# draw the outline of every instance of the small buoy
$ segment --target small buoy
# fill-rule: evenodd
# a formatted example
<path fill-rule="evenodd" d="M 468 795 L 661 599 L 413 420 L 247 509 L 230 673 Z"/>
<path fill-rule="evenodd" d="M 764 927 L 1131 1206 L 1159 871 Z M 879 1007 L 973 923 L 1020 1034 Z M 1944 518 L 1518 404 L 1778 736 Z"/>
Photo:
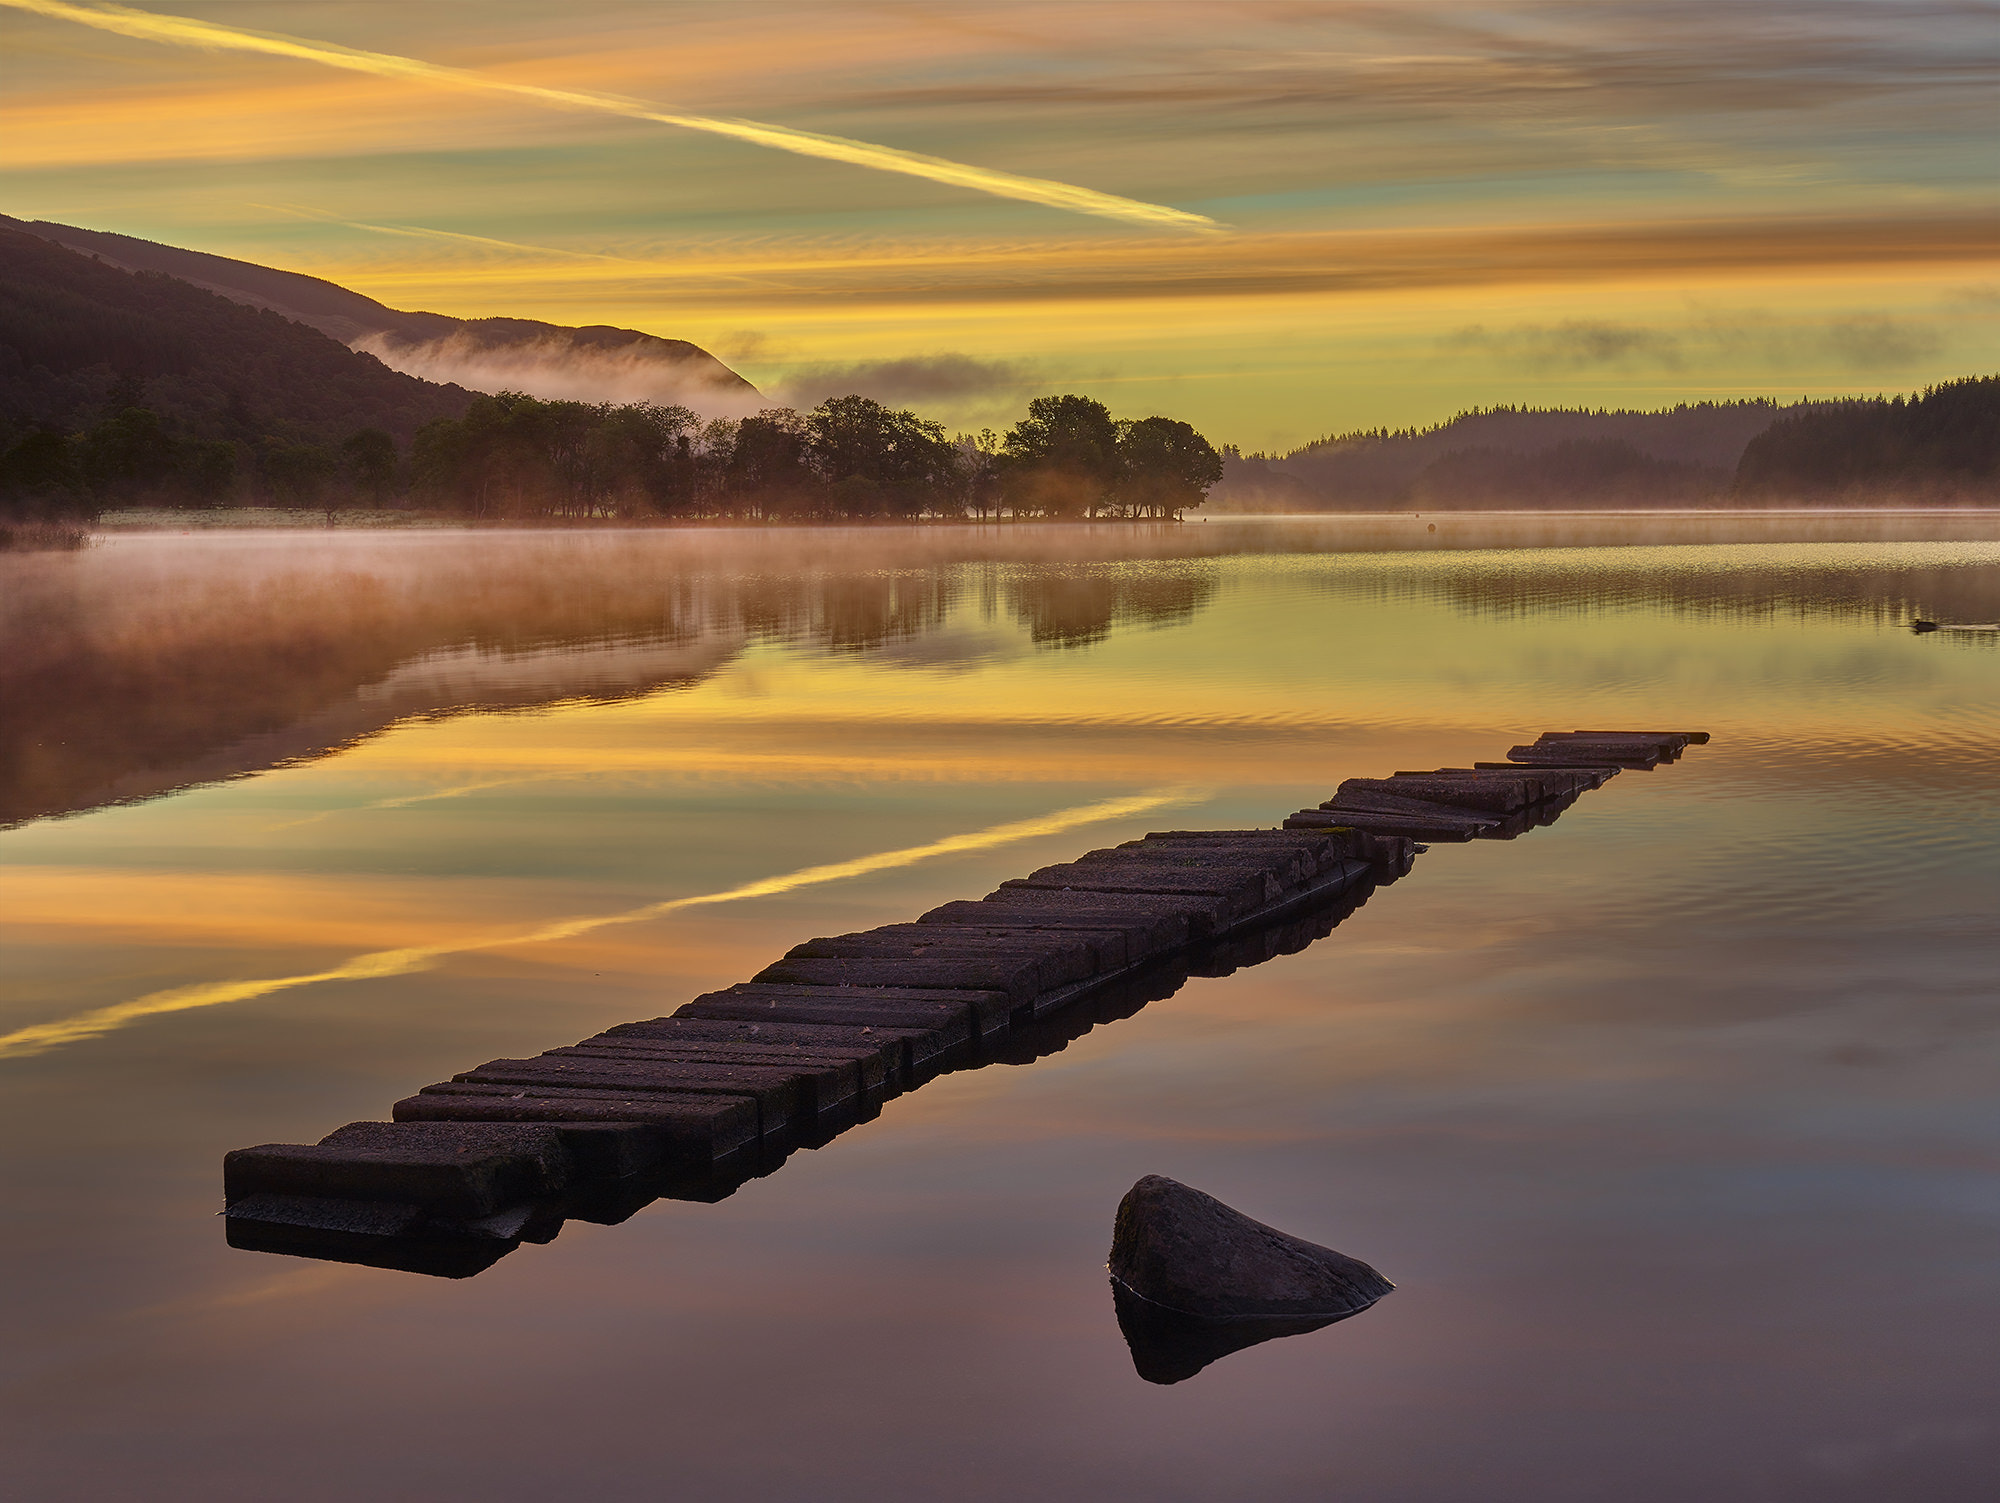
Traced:
<path fill-rule="evenodd" d="M 1435 534 L 1437 530 L 1436 523 L 1428 524 L 1427 531 L 1431 534 Z"/>

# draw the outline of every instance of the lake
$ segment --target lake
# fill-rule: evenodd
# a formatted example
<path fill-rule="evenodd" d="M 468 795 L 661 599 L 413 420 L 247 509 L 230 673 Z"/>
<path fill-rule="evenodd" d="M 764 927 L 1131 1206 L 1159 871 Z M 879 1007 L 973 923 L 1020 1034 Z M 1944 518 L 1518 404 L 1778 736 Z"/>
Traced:
<path fill-rule="evenodd" d="M 0 1428 L 10 1497 L 41 1499 L 942 1499 L 1744 1500 L 1986 1499 L 2000 1455 L 2000 654 L 1994 633 L 1912 633 L 1908 621 L 2000 622 L 2000 517 L 1222 519 L 1164 527 L 113 535 L 77 556 L 0 556 Z M 229 1248 L 221 1219 L 221 1156 L 250 1143 L 309 1142 L 485 1059 L 534 1054 L 746 978 L 803 939 L 886 924 L 1148 830 L 1270 826 L 1352 777 L 1489 760 L 1546 729 L 1617 726 L 1711 732 L 1675 766 L 1626 774 L 1522 839 L 1439 846 L 1309 949 L 1185 987 L 1036 1060 L 950 1073 L 714 1204 L 662 1199 L 615 1226 L 576 1222 L 460 1281 Z M 1140 1380 L 1115 1319 L 1104 1264 L 1119 1197 L 1154 1172 L 1377 1266 L 1398 1289 L 1355 1319 L 1239 1352 L 1170 1387 Z"/>

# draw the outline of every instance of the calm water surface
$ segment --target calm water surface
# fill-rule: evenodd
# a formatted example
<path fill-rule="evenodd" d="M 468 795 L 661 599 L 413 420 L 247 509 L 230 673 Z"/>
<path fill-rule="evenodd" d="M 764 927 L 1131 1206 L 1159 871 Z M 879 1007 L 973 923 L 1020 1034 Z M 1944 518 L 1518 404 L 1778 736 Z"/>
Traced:
<path fill-rule="evenodd" d="M 38 1499 L 1988 1499 L 2000 1462 L 2000 659 L 1991 635 L 1913 636 L 1906 620 L 2000 621 L 2000 530 L 1989 522 L 1575 525 L 1594 546 L 1555 549 L 1551 524 L 1433 519 L 1091 531 L 117 537 L 78 558 L 0 558 L 0 1427 L 8 1496 Z M 1704 727 L 1715 739 L 1669 770 L 1628 774 L 1521 841 L 1440 847 L 1309 951 L 1185 989 L 1038 1062 L 950 1075 L 716 1205 L 661 1201 L 618 1227 L 577 1224 L 463 1282 L 229 1250 L 217 1214 L 227 1149 L 318 1137 L 484 1059 L 537 1052 L 747 977 L 800 939 L 886 923 L 1148 829 L 1271 824 L 1352 776 L 1486 759 L 1548 727 Z M 1237 1354 L 1172 1388 L 1140 1382 L 1114 1320 L 1103 1265 L 1118 1197 L 1155 1171 L 1375 1264 L 1400 1288 L 1361 1318 Z M 845 877 L 812 869 L 958 837 L 965 848 Z M 763 895 L 660 909 L 761 881 Z"/>

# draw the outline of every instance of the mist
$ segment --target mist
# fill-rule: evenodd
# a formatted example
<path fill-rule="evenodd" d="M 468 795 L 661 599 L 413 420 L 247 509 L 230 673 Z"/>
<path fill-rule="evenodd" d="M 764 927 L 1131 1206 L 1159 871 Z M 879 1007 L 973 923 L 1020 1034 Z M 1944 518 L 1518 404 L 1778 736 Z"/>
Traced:
<path fill-rule="evenodd" d="M 589 345 L 566 333 L 495 344 L 464 329 L 438 339 L 413 343 L 386 332 L 363 336 L 351 345 L 393 369 L 426 380 L 492 394 L 513 390 L 545 400 L 686 407 L 706 417 L 743 418 L 772 404 L 752 386 L 707 359 L 677 354 L 671 341 L 639 339 L 620 345 Z"/>

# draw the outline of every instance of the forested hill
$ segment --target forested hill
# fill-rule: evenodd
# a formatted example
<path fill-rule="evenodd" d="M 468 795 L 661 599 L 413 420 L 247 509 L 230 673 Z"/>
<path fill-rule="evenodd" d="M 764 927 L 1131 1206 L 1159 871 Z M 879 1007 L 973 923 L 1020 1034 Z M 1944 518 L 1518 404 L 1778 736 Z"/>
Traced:
<path fill-rule="evenodd" d="M 1330 437 L 1281 456 L 1227 456 L 1228 472 L 1214 500 L 1239 508 L 1362 510 L 1416 507 L 1595 504 L 1678 505 L 1711 503 L 1727 493 L 1739 458 L 1751 440 L 1793 409 L 1767 400 L 1691 404 L 1655 412 L 1501 408 L 1465 413 L 1429 429 L 1363 431 Z"/>
<path fill-rule="evenodd" d="M 1888 498 L 1915 503 L 2000 505 L 2000 375 L 1944 383 L 1917 396 L 1797 412 L 1778 421 L 1748 445 L 1735 476 L 1733 495 L 1742 503 L 1865 503 Z"/>
<path fill-rule="evenodd" d="M 1770 400 L 1688 405 L 1656 412 L 1499 409 L 1467 413 L 1430 429 L 1355 433 L 1327 439 L 1281 456 L 1224 454 L 1225 476 L 1210 499 L 1216 510 L 1330 511 L 1827 505 L 2000 505 L 2000 376 L 1945 382 L 1917 396 L 1776 404 Z"/>
<path fill-rule="evenodd" d="M 128 271 L 164 273 L 255 308 L 268 309 L 377 356 L 394 369 L 442 382 L 459 382 L 482 391 L 518 390 L 545 397 L 678 403 L 713 395 L 755 399 L 755 387 L 696 344 L 611 326 L 572 327 L 516 318 L 463 319 L 435 313 L 399 310 L 320 278 L 108 232 L 0 216 L 0 228 L 17 229 Z"/>
<path fill-rule="evenodd" d="M 30 427 L 79 428 L 108 405 L 120 384 L 187 439 L 252 443 L 274 436 L 302 442 L 339 443 L 358 430 L 378 429 L 405 443 L 429 420 L 462 416 L 473 393 L 392 371 L 375 358 L 274 312 L 252 308 L 166 275 L 122 271 L 34 235 L 0 226 L 0 446 Z"/>

